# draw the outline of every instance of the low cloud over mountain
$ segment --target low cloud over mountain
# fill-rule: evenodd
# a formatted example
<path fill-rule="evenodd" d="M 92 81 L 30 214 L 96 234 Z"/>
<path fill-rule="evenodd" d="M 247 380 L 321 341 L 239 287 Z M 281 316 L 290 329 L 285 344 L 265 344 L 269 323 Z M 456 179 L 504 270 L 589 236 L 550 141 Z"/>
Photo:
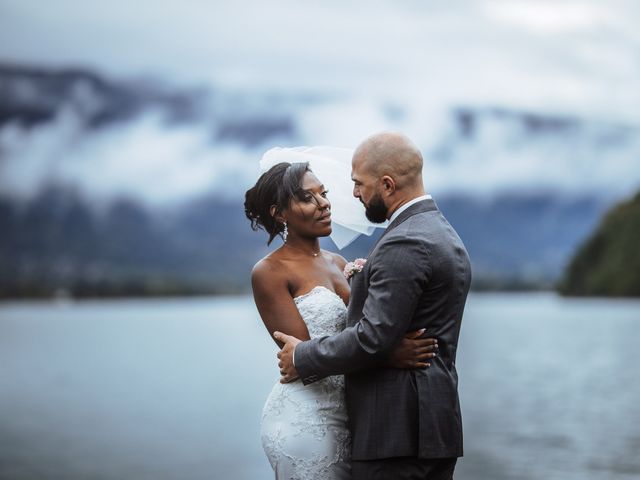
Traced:
<path fill-rule="evenodd" d="M 14 289 L 18 278 L 23 285 L 35 285 L 40 277 L 44 291 L 58 284 L 73 289 L 79 280 L 95 285 L 104 279 L 163 278 L 165 282 L 190 282 L 194 289 L 245 288 L 249 267 L 267 251 L 259 234 L 251 232 L 242 211 L 241 196 L 258 176 L 258 161 L 263 151 L 277 145 L 327 144 L 352 147 L 374 130 L 395 129 L 409 133 L 425 154 L 425 183 L 466 242 L 475 265 L 477 285 L 549 284 L 558 276 L 573 248 L 589 232 L 607 205 L 639 188 L 640 128 L 625 121 L 549 111 L 525 110 L 501 105 L 444 107 L 425 102 L 320 92 L 210 87 L 179 89 L 148 80 L 118 81 L 87 70 L 52 70 L 5 65 L 0 68 L 0 183 L 2 232 L 3 284 Z M 367 238 L 345 253 L 366 254 Z"/>

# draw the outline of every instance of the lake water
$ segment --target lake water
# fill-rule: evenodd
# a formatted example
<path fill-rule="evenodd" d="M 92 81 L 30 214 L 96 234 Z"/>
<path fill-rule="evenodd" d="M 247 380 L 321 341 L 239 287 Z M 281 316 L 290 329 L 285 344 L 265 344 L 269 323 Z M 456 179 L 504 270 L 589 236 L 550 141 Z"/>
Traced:
<path fill-rule="evenodd" d="M 0 479 L 189 480 L 217 479 L 264 480 L 274 478 L 258 441 L 261 405 L 278 376 L 275 358 L 276 347 L 267 336 L 250 297 L 99 301 L 72 303 L 29 302 L 0 304 Z M 563 299 L 551 294 L 473 294 L 469 300 L 461 334 L 458 363 L 465 435 L 465 457 L 459 461 L 456 480 L 545 480 L 640 479 L 640 301 Z"/>

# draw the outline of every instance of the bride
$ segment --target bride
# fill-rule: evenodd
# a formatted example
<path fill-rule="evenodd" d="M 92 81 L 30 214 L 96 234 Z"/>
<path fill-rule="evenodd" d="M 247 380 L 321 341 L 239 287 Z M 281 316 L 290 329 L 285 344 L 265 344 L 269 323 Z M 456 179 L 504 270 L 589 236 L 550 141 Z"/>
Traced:
<path fill-rule="evenodd" d="M 257 308 L 268 332 L 281 331 L 303 340 L 337 333 L 344 328 L 350 289 L 343 272 L 347 261 L 340 255 L 320 249 L 319 238 L 332 234 L 332 213 L 327 190 L 311 170 L 305 159 L 312 159 L 314 171 L 323 170 L 333 159 L 310 149 L 272 149 L 263 158 L 263 167 L 266 171 L 245 195 L 245 212 L 254 230 L 261 228 L 269 234 L 268 245 L 279 235 L 284 241 L 283 245 L 258 262 L 252 272 L 252 287 Z M 345 409 L 343 376 L 332 376 L 306 386 L 299 381 L 275 384 L 264 406 L 261 425 L 262 445 L 278 479 L 350 479 L 348 418 Z M 435 340 L 419 338 L 423 331 L 410 332 L 388 357 L 386 366 L 401 368 L 427 368 L 427 359 L 435 356 Z M 361 233 L 370 233 L 374 230 L 367 221 L 344 221 L 350 208 L 346 206 L 341 213 L 340 237 L 332 237 L 340 248 Z M 327 178 L 345 174 L 341 190 L 345 190 L 350 173 L 333 169 L 326 170 Z M 349 192 L 337 192 L 338 197 Z M 267 163 L 274 164 L 266 170 Z"/>

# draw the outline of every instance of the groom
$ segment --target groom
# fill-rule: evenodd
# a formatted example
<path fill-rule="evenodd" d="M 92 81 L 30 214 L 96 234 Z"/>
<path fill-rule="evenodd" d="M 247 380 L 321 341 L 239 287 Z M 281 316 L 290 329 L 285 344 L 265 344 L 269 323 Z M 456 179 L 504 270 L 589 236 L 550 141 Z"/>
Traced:
<path fill-rule="evenodd" d="M 457 345 L 463 312 L 471 278 L 469 258 L 462 242 L 429 195 L 425 194 L 422 177 L 422 156 L 414 144 L 405 136 L 395 133 L 380 133 L 368 138 L 356 149 L 352 161 L 353 194 L 364 204 L 369 220 L 380 223 L 389 220 L 389 226 L 371 252 L 363 270 L 352 277 L 347 329 L 338 334 L 304 342 L 276 331 L 274 336 L 285 344 L 279 355 L 283 383 L 301 377 L 305 385 L 330 375 L 345 374 L 346 401 L 352 440 L 352 473 L 354 479 L 452 479 L 457 458 L 462 455 L 462 427 L 457 388 L 458 379 L 455 364 Z M 403 370 L 385 367 L 382 361 L 406 333 L 425 328 L 428 335 L 438 339 L 439 352 L 428 369 Z"/>

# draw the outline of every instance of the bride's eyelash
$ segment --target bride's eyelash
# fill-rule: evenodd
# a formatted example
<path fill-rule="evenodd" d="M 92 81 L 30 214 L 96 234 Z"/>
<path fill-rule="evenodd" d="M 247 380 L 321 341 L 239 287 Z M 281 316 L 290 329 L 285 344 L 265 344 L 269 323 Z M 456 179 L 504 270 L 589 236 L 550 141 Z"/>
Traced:
<path fill-rule="evenodd" d="M 295 192 L 295 196 L 301 201 L 308 203 L 313 202 L 318 203 L 317 196 L 319 196 L 326 199 L 329 192 L 329 190 L 324 190 L 318 194 L 305 190 L 300 189 L 299 191 Z"/>
<path fill-rule="evenodd" d="M 301 191 L 299 194 L 299 198 L 303 200 L 308 201 L 312 200 L 315 196 L 313 193 L 306 191 Z M 325 190 L 318 194 L 324 198 L 326 198 L 329 192 L 329 190 Z"/>

